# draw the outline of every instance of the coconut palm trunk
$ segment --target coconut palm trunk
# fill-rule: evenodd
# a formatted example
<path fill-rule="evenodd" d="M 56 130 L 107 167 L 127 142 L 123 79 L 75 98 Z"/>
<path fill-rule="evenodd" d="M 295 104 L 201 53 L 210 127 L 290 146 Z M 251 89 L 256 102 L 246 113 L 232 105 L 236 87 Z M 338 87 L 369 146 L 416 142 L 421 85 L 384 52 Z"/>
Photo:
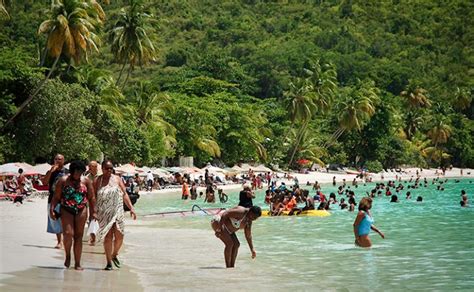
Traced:
<path fill-rule="evenodd" d="M 116 81 L 116 84 L 114 85 L 118 86 L 119 82 L 120 81 L 124 70 L 126 65 L 125 61 L 121 69 L 118 77 Z"/>
<path fill-rule="evenodd" d="M 122 92 L 124 90 L 125 86 L 127 83 L 133 67 L 130 64 L 129 67 L 126 78 L 123 84 L 121 90 L 122 88 Z"/>
<path fill-rule="evenodd" d="M 303 124 L 298 133 L 295 145 L 291 156 L 288 164 L 288 168 L 292 165 L 296 152 L 307 129 L 309 123 L 308 121 L 304 121 Z"/>

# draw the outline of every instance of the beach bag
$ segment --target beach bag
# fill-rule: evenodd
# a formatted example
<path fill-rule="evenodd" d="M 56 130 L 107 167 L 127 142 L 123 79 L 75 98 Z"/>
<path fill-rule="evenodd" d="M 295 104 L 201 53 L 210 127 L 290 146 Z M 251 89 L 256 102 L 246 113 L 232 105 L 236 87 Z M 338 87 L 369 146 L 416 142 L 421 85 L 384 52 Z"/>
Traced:
<path fill-rule="evenodd" d="M 97 219 L 96 221 L 95 219 L 90 222 L 88 227 L 87 234 L 96 234 L 99 228 L 99 223 L 98 225 Z"/>

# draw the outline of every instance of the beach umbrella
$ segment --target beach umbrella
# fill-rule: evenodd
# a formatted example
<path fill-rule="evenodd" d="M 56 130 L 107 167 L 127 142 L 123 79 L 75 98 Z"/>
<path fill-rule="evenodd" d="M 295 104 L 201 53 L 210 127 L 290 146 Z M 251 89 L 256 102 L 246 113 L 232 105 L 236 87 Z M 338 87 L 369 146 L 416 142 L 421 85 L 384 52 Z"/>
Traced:
<path fill-rule="evenodd" d="M 184 172 L 188 174 L 199 173 L 203 172 L 202 171 L 202 170 L 196 167 L 183 167 Z"/>
<path fill-rule="evenodd" d="M 147 173 L 147 172 L 152 170 L 150 167 L 144 166 L 140 168 L 136 168 L 136 170 L 140 172 L 144 172 Z"/>
<path fill-rule="evenodd" d="M 224 174 L 226 171 L 224 169 L 210 165 L 207 166 L 201 169 L 202 172 L 205 172 L 207 170 L 210 172 L 208 173 L 219 174 L 217 173 Z"/>
<path fill-rule="evenodd" d="M 262 164 L 257 166 L 253 169 L 256 172 L 269 172 L 273 171 L 271 169 L 267 167 Z"/>
<path fill-rule="evenodd" d="M 131 164 L 126 164 L 115 168 L 116 171 L 120 173 L 134 174 L 139 172 L 135 166 Z"/>
<path fill-rule="evenodd" d="M 178 167 L 169 167 L 168 170 L 173 173 L 184 173 L 184 170 L 182 168 Z"/>
<path fill-rule="evenodd" d="M 240 168 L 241 168 L 243 172 L 246 172 L 250 170 L 251 169 L 253 169 L 253 167 L 248 164 L 241 164 Z"/>
<path fill-rule="evenodd" d="M 38 164 L 34 166 L 33 167 L 34 171 L 38 174 L 44 175 L 51 169 L 51 165 L 47 163 L 42 163 L 44 164 Z"/>
<path fill-rule="evenodd" d="M 162 176 L 162 177 L 165 176 L 169 176 L 170 173 L 166 170 L 161 168 L 154 168 L 151 170 L 153 175 Z"/>
<path fill-rule="evenodd" d="M 36 174 L 36 173 L 33 168 L 33 166 L 27 163 L 24 163 L 17 162 L 13 163 L 8 163 L 1 165 L 0 166 L 0 175 L 14 175 L 18 174 L 18 171 L 20 168 L 23 169 L 25 175 L 27 175 Z"/>

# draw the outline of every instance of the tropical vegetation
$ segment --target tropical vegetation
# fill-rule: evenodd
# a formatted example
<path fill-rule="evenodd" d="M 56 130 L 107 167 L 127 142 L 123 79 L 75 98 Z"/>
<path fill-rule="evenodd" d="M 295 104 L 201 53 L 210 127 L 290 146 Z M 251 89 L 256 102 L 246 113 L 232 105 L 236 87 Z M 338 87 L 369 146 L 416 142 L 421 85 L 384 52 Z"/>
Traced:
<path fill-rule="evenodd" d="M 301 168 L 300 161 L 366 167 L 373 171 L 405 165 L 474 167 L 474 45 L 474 5 L 472 1 L 395 0 L 391 1 L 334 0 L 289 2 L 249 0 L 233 1 L 186 1 L 132 0 L 110 1 L 80 0 L 2 1 L 0 9 L 0 162 L 19 160 L 32 163 L 48 160 L 57 152 L 65 153 L 67 159 L 99 159 L 105 156 L 119 163 L 132 162 L 151 165 L 176 164 L 180 156 L 193 156 L 196 165 L 200 166 L 208 162 L 231 164 L 242 162 L 260 162 L 284 168 Z"/>

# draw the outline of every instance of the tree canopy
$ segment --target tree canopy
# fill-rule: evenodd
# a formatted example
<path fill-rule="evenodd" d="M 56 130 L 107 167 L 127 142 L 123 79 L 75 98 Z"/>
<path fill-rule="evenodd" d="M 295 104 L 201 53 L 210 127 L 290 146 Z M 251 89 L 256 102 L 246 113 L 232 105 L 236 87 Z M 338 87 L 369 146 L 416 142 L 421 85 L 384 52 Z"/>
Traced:
<path fill-rule="evenodd" d="M 198 166 L 214 160 L 229 164 L 252 161 L 296 167 L 299 160 L 309 160 L 320 164 L 335 163 L 379 169 L 405 165 L 430 166 L 450 165 L 474 167 L 473 45 L 474 41 L 474 5 L 472 1 L 458 0 L 449 1 L 405 0 L 375 2 L 358 0 L 305 1 L 286 3 L 279 1 L 174 1 L 140 0 L 112 1 L 72 0 L 38 1 L 1 1 L 0 10 L 0 125 L 0 161 L 21 159 L 30 162 L 48 159 L 56 152 L 64 152 L 68 158 L 94 159 L 102 153 L 118 162 L 136 162 L 140 164 L 174 163 L 181 156 L 194 156 Z M 23 111 L 11 122 L 4 126 L 19 108 Z M 27 106 L 20 107 L 29 97 L 32 101 Z M 127 78 L 121 77 L 128 64 Z"/>

